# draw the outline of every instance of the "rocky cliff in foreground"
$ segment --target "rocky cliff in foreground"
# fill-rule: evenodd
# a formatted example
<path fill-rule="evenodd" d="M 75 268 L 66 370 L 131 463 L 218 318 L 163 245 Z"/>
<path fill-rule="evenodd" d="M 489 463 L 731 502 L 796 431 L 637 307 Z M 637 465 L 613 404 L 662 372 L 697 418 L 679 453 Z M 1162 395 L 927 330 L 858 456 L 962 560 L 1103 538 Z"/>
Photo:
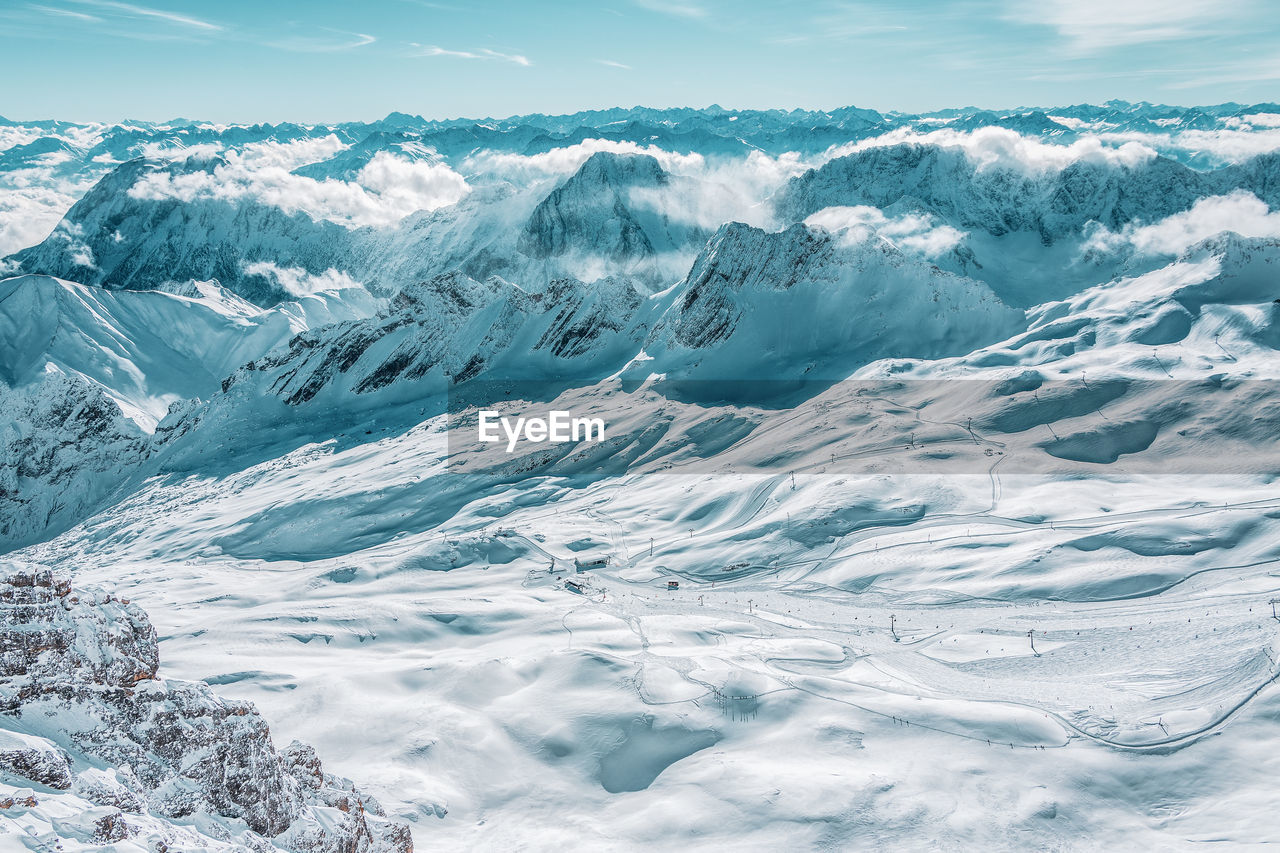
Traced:
<path fill-rule="evenodd" d="M 157 675 L 159 657 L 155 630 L 140 607 L 100 591 L 74 589 L 66 576 L 35 565 L 5 561 L 0 564 L 0 810 L 0 835 L 9 833 L 36 850 L 80 850 L 111 844 L 122 850 L 243 850 L 306 853 L 410 853 L 413 843 L 406 825 L 388 820 L 378 801 L 357 791 L 350 781 L 325 773 L 312 747 L 297 742 L 277 751 L 268 726 L 251 703 L 220 699 L 206 684 L 166 680 Z"/>

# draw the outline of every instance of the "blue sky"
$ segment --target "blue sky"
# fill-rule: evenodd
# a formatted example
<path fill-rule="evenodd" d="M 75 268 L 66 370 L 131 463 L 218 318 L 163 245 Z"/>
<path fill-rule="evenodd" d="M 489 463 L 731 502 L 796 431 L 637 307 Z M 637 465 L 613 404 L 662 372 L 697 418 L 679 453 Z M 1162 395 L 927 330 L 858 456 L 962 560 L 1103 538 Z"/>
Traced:
<path fill-rule="evenodd" d="M 329 121 L 373 119 L 396 109 L 435 118 L 500 116 L 624 105 L 829 108 L 846 104 L 913 111 L 969 105 L 995 108 L 1099 101 L 1114 98 L 1184 104 L 1280 100 L 1280 18 L 1267 0 L 967 0 L 960 2 L 762 2 L 758 0 L 617 0 L 602 3 L 396 0 L 279 2 L 168 0 L 6 0 L 0 8 L 0 113 L 10 118 L 89 120 L 199 118 L 220 121 Z"/>

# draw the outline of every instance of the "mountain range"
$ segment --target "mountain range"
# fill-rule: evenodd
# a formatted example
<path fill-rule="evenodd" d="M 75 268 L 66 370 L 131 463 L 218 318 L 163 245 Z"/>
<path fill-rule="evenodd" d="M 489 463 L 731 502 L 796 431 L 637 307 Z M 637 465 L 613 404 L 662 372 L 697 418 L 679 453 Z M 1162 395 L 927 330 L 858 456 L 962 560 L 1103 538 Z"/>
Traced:
<path fill-rule="evenodd" d="M 601 847 L 850 846 L 867 832 L 887 846 L 1061 845 L 1183 847 L 1212 836 L 1238 845 L 1269 839 L 1275 759 L 1248 757 L 1277 738 L 1275 590 L 1280 238 L 1280 105 L 1180 107 L 1115 101 L 1100 105 L 924 113 L 622 109 L 446 122 L 396 112 L 377 122 L 283 124 L 0 122 L 0 550 L 9 562 L 4 629 L 83 637 L 63 665 L 33 646 L 37 687 L 0 686 L 0 809 L 9 796 L 38 838 L 168 838 L 173 843 L 309 850 L 403 850 L 405 843 L 495 849 L 568 831 Z M 467 440 L 482 402 L 513 412 L 558 409 L 599 416 L 609 426 L 601 443 L 490 450 Z M 189 771 L 165 748 L 169 729 L 139 721 L 167 702 L 217 724 L 199 744 L 222 758 Z M 334 777 L 302 743 L 276 751 L 256 716 L 318 748 Z M 137 671 L 97 673 L 99 651 L 123 644 Z M 270 786 L 279 810 L 257 814 L 238 785 Z M 345 775 L 371 791 L 377 811 L 352 813 Z M 976 780 L 987 819 L 977 822 L 960 779 Z M 43 721 L 55 695 L 71 727 Z"/>

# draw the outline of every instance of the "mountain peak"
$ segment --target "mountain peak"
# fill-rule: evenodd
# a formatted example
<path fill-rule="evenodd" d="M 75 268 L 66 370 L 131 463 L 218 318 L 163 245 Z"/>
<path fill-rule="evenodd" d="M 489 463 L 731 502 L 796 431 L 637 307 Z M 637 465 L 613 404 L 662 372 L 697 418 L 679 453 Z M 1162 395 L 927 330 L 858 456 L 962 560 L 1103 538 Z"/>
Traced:
<path fill-rule="evenodd" d="M 670 178 L 653 156 L 642 154 L 623 154 L 602 151 L 594 154 L 566 181 L 536 207 L 527 222 L 518 245 L 520 251 L 532 258 L 543 259 L 579 252 L 601 255 L 615 261 L 649 258 L 655 255 L 658 223 L 646 224 L 630 191 L 638 188 L 651 189 L 667 186 Z"/>
<path fill-rule="evenodd" d="M 609 151 L 598 151 L 589 157 L 570 180 L 595 184 L 624 185 L 632 186 L 643 185 L 650 186 L 660 184 L 669 177 L 656 158 L 651 155 L 636 153 L 621 153 Z"/>

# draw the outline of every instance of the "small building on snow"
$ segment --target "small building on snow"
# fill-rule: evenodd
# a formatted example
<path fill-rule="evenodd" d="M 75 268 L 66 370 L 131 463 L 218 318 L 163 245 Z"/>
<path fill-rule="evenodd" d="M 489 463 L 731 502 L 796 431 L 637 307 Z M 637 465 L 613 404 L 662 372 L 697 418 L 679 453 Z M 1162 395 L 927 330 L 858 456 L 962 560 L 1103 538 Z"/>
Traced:
<path fill-rule="evenodd" d="M 601 555 L 603 556 L 589 557 L 584 559 L 580 558 L 575 558 L 574 562 L 576 570 L 579 572 L 588 571 L 606 568 L 610 564 L 610 559 L 608 555 Z"/>

